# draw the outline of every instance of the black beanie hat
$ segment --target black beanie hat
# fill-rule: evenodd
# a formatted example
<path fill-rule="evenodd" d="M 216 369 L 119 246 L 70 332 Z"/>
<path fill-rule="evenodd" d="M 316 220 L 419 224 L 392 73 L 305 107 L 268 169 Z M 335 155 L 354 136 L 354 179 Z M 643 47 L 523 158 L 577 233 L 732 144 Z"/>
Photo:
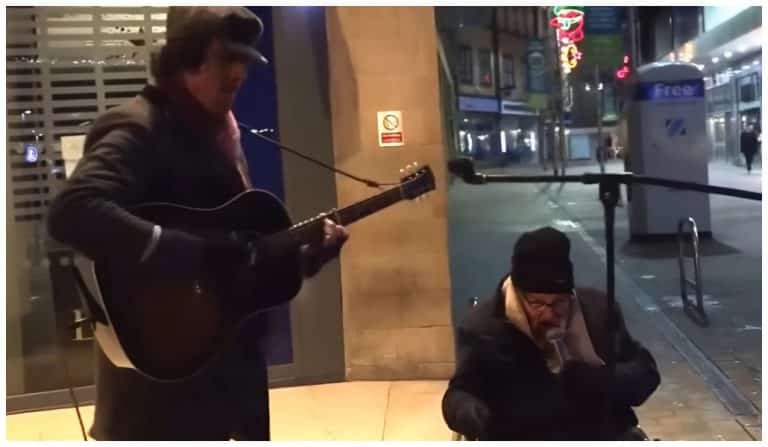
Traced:
<path fill-rule="evenodd" d="M 512 259 L 511 277 L 514 285 L 522 291 L 544 293 L 570 293 L 574 287 L 573 271 L 572 264 L 569 258 L 570 242 L 564 233 L 550 227 L 544 227 L 531 232 L 524 233 L 516 242 Z"/>

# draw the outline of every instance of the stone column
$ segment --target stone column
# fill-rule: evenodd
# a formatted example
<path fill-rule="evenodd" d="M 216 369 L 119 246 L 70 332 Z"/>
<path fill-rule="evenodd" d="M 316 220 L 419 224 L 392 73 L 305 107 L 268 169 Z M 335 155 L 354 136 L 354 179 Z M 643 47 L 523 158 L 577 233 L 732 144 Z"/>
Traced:
<path fill-rule="evenodd" d="M 448 378 L 454 369 L 454 351 L 450 312 L 450 286 L 447 246 L 446 166 L 439 97 L 438 60 L 434 11 L 432 7 L 329 7 L 326 11 L 332 127 L 335 165 L 339 168 L 383 182 L 399 181 L 401 168 L 410 163 L 429 164 L 436 176 L 437 190 L 424 201 L 400 203 L 351 226 L 352 236 L 341 257 L 341 272 L 346 375 L 348 380 Z M 377 111 L 402 110 L 405 146 L 384 149 L 378 146 Z M 338 205 L 344 206 L 374 194 L 378 191 L 336 175 Z"/>

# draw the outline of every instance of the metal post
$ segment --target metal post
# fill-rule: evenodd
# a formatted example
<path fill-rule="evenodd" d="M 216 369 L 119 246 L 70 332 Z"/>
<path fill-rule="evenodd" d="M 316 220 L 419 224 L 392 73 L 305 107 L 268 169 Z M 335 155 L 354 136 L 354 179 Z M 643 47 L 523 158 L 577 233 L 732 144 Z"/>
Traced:
<path fill-rule="evenodd" d="M 600 73 L 599 64 L 596 64 L 594 72 L 597 106 L 596 104 L 597 122 L 597 147 L 599 152 L 597 153 L 601 173 L 605 174 L 605 162 L 606 148 L 603 147 L 602 124 L 602 116 L 603 88 L 601 88 Z"/>
<path fill-rule="evenodd" d="M 614 224 L 615 210 L 619 195 L 619 182 L 614 179 L 604 179 L 599 182 L 599 195 L 604 208 L 606 252 L 607 286 L 606 284 L 607 302 L 607 307 L 608 311 L 605 314 L 606 333 L 613 334 L 617 327 L 617 317 L 614 311 L 616 303 L 615 292 Z M 615 352 L 612 345 L 611 348 L 607 351 L 605 361 L 611 375 L 613 375 L 615 370 Z M 604 405 L 604 411 L 609 411 L 611 407 L 607 401 Z M 608 423 L 606 418 L 603 426 L 604 430 L 608 430 Z"/>
<path fill-rule="evenodd" d="M 699 238 L 696 223 L 692 216 L 685 219 L 681 219 L 678 224 L 678 243 L 679 247 L 678 262 L 680 273 L 681 297 L 684 311 L 694 322 L 703 327 L 709 327 L 709 320 L 704 309 L 702 283 L 701 280 L 701 265 L 699 251 Z M 688 278 L 685 267 L 685 240 L 686 234 L 685 229 L 686 225 L 690 226 L 690 242 L 693 260 L 694 280 Z M 696 298 L 696 303 L 695 308 L 690 302 L 688 298 L 688 285 L 693 286 Z"/>
<path fill-rule="evenodd" d="M 498 18 L 498 11 L 500 7 L 494 6 L 492 10 L 492 47 L 493 55 L 492 59 L 494 66 L 495 88 L 495 93 L 498 103 L 499 109 L 496 115 L 496 131 L 493 140 L 499 142 L 499 149 L 501 146 L 501 133 L 502 109 L 503 111 L 502 102 L 501 74 L 500 63 L 501 61 L 499 45 Z"/>
<path fill-rule="evenodd" d="M 629 22 L 630 46 L 630 65 L 633 69 L 632 72 L 638 65 L 638 57 L 637 34 L 636 22 L 637 7 L 628 7 L 629 18 Z"/>
<path fill-rule="evenodd" d="M 558 151 L 561 164 L 560 166 L 561 170 L 560 175 L 566 175 L 566 161 L 567 159 L 565 147 L 565 132 L 564 113 L 563 100 L 561 95 L 561 100 L 559 110 L 559 121 L 560 125 L 559 128 Z"/>
<path fill-rule="evenodd" d="M 536 127 L 537 149 L 538 155 L 541 167 L 544 172 L 547 168 L 547 163 L 544 150 L 546 137 L 543 130 L 545 125 L 544 112 L 543 110 L 537 110 L 537 129 Z"/>
<path fill-rule="evenodd" d="M 677 46 L 675 28 L 676 26 L 675 7 L 669 7 L 670 13 L 670 20 L 669 18 L 670 28 L 671 50 L 674 55 L 673 61 L 677 61 L 679 57 L 677 50 Z"/>
<path fill-rule="evenodd" d="M 552 39 L 550 47 L 552 50 L 552 58 L 549 60 L 553 61 L 553 84 L 551 88 L 552 93 L 550 97 L 552 114 L 551 118 L 552 128 L 552 144 L 550 151 L 552 157 L 553 175 L 558 175 L 558 164 L 563 164 L 561 146 L 563 138 L 559 131 L 563 128 L 563 88 L 561 68 L 559 56 L 560 47 L 557 37 L 557 31 L 553 29 L 551 34 Z M 552 11 L 554 7 L 549 7 L 548 12 Z"/>
<path fill-rule="evenodd" d="M 611 308 L 615 302 L 615 269 L 614 246 L 614 228 L 615 208 L 617 204 L 619 196 L 619 185 L 618 181 L 607 179 L 599 182 L 599 196 L 604 208 L 606 251 L 607 283 L 607 292 L 609 303 L 609 308 Z"/>

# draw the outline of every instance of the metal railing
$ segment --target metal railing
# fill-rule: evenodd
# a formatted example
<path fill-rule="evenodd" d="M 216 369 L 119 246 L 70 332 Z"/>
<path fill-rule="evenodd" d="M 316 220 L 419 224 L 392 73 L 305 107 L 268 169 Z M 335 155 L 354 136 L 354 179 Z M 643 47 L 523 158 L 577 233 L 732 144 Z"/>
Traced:
<path fill-rule="evenodd" d="M 681 219 L 678 224 L 678 237 L 679 253 L 678 260 L 680 275 L 681 297 L 684 311 L 694 322 L 703 327 L 709 327 L 709 320 L 704 309 L 702 283 L 701 276 L 701 265 L 699 251 L 699 235 L 696 223 L 692 216 L 685 219 Z M 694 280 L 688 278 L 685 265 L 686 234 L 690 234 L 690 243 L 693 265 Z M 691 303 L 688 293 L 688 285 L 694 289 L 696 300 L 695 305 Z M 690 227 L 690 233 L 685 231 L 687 225 Z"/>

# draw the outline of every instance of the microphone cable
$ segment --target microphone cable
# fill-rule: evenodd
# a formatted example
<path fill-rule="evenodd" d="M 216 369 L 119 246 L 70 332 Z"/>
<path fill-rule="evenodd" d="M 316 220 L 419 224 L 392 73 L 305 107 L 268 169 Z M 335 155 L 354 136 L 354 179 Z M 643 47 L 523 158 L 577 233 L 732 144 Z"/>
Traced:
<path fill-rule="evenodd" d="M 359 177 L 329 165 L 314 158 L 282 144 L 278 141 L 268 137 L 256 130 L 238 121 L 237 124 L 249 133 L 280 148 L 280 149 L 313 163 L 333 172 L 344 176 L 373 188 L 380 188 L 383 186 L 397 186 L 401 183 L 382 183 L 368 179 Z"/>

